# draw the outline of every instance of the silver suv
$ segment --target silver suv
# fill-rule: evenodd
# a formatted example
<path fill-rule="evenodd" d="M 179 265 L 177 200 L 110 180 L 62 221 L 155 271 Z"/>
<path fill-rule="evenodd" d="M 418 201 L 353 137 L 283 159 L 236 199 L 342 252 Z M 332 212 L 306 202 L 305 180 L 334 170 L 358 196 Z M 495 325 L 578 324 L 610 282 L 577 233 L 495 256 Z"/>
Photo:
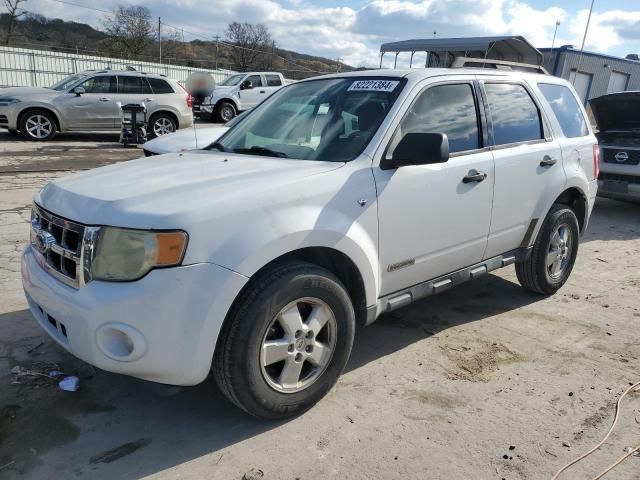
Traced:
<path fill-rule="evenodd" d="M 149 136 L 153 138 L 192 125 L 191 97 L 177 82 L 161 75 L 130 71 L 104 71 L 91 71 L 70 75 L 49 87 L 16 87 L 0 89 L 0 127 L 6 128 L 11 132 L 19 131 L 30 140 L 43 141 L 52 139 L 57 132 L 78 131 L 118 131 L 121 126 L 121 115 L 119 104 L 146 103 L 149 122 Z"/>

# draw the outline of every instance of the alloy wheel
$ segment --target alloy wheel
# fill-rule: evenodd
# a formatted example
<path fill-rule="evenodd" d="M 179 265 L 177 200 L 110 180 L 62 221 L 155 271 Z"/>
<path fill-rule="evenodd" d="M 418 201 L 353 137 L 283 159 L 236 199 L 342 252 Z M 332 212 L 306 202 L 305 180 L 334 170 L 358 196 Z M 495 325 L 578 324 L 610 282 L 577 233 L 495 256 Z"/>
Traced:
<path fill-rule="evenodd" d="M 30 117 L 26 120 L 26 129 L 29 135 L 34 138 L 41 139 L 48 138 L 46 137 L 50 136 L 53 130 L 53 126 L 50 120 L 46 116 L 39 114 L 37 114 Z"/>

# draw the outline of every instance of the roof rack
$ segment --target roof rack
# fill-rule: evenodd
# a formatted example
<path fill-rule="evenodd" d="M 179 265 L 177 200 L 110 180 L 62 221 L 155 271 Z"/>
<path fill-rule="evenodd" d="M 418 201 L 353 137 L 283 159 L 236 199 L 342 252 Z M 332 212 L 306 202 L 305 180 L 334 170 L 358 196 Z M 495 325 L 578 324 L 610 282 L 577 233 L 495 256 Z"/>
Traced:
<path fill-rule="evenodd" d="M 549 75 L 549 73 L 543 66 L 539 65 L 518 62 L 490 59 L 467 57 L 456 57 L 452 63 L 450 68 L 482 68 L 512 71 L 519 71 Z"/>

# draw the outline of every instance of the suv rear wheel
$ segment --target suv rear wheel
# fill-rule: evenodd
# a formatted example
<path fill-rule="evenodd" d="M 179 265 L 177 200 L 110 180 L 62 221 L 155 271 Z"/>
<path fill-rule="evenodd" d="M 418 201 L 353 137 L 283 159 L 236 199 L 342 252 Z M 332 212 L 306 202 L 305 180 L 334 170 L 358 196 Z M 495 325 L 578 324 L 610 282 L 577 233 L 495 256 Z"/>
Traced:
<path fill-rule="evenodd" d="M 548 214 L 534 244 L 532 254 L 527 260 L 516 264 L 516 272 L 518 280 L 523 287 L 531 291 L 542 294 L 552 294 L 562 287 L 569 277 L 575 262 L 579 245 L 579 226 L 575 213 L 565 205 L 555 205 Z"/>
<path fill-rule="evenodd" d="M 52 114 L 46 110 L 37 109 L 31 110 L 22 115 L 20 122 L 20 132 L 28 139 L 38 141 L 44 141 L 52 139 L 56 134 L 57 129 L 55 120 Z"/>
<path fill-rule="evenodd" d="M 350 355 L 355 329 L 354 309 L 345 288 L 331 272 L 308 263 L 294 262 L 273 269 L 260 277 L 249 291 L 237 302 L 218 341 L 212 369 L 218 385 L 228 398 L 239 407 L 254 416 L 270 419 L 287 418 L 306 411 L 321 399 L 335 384 Z"/>
<path fill-rule="evenodd" d="M 177 129 L 177 122 L 171 115 L 163 113 L 159 113 L 152 116 L 149 121 L 149 128 L 148 135 L 149 139 L 151 139 L 167 134 L 175 132 Z"/>

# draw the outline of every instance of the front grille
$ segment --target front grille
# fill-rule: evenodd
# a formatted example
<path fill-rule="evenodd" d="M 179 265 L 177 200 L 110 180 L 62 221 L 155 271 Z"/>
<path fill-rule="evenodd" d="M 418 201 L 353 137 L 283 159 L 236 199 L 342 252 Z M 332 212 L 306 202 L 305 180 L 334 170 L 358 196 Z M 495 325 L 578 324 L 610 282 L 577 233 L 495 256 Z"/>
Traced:
<path fill-rule="evenodd" d="M 599 176 L 599 180 L 604 180 L 624 182 L 632 184 L 636 184 L 640 185 L 640 176 L 630 175 L 615 174 L 611 173 L 600 172 Z"/>
<path fill-rule="evenodd" d="M 638 165 L 640 162 L 640 150 L 628 149 L 622 148 L 617 148 L 603 147 L 602 149 L 604 162 L 625 165 Z M 615 156 L 618 155 L 618 158 Z"/>
<path fill-rule="evenodd" d="M 75 288 L 79 287 L 82 272 L 81 257 L 82 240 L 86 226 L 57 216 L 34 204 L 31 221 L 31 242 L 33 249 L 39 257 L 39 264 L 52 275 L 66 284 Z"/>

